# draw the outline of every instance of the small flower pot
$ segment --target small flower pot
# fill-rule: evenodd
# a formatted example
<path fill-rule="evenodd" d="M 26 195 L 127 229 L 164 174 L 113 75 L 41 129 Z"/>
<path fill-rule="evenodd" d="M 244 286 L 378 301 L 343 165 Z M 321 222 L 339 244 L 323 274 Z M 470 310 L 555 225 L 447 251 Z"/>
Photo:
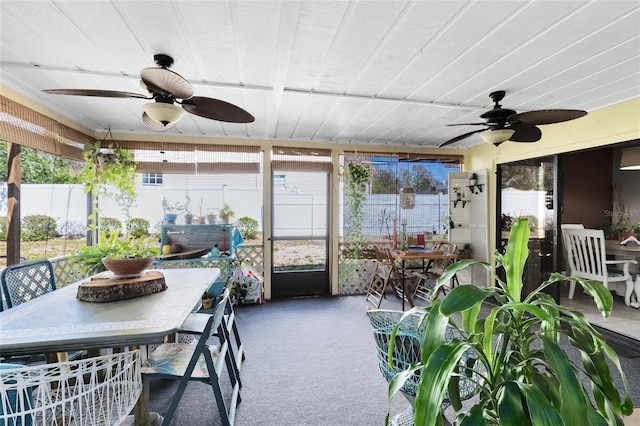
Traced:
<path fill-rule="evenodd" d="M 165 224 L 166 223 L 172 224 L 176 222 L 177 218 L 177 214 L 165 214 L 164 217 Z"/>

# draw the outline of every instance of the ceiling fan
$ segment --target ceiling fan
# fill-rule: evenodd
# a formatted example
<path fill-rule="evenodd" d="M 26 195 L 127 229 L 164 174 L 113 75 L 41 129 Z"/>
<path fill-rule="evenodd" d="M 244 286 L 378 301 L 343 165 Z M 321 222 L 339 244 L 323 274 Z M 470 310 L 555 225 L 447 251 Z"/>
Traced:
<path fill-rule="evenodd" d="M 503 109 L 499 103 L 505 96 L 506 91 L 495 91 L 489 95 L 494 103 L 494 108 L 479 116 L 486 121 L 477 123 L 469 123 L 451 124 L 447 126 L 476 125 L 486 126 L 484 128 L 466 133 L 453 138 L 439 145 L 441 147 L 452 144 L 480 132 L 482 137 L 486 142 L 492 143 L 497 146 L 508 140 L 515 142 L 535 142 L 541 139 L 541 130 L 535 126 L 562 122 L 572 120 L 584 116 L 588 112 L 580 110 L 560 109 L 537 110 L 518 113 L 510 109 Z"/>
<path fill-rule="evenodd" d="M 136 93 L 105 90 L 77 89 L 57 89 L 43 90 L 43 92 L 53 94 L 103 97 L 112 98 L 134 98 L 145 99 L 154 101 L 143 106 L 142 121 L 149 129 L 160 132 L 165 131 L 172 127 L 188 112 L 209 119 L 232 123 L 250 123 L 254 121 L 254 117 L 242 108 L 224 101 L 207 97 L 194 96 L 192 85 L 178 74 L 168 69 L 174 64 L 173 58 L 165 54 L 156 54 L 153 59 L 158 66 L 143 69 L 140 74 L 141 80 L 141 86 L 149 92 L 148 96 Z M 181 104 L 181 108 L 173 104 Z"/>

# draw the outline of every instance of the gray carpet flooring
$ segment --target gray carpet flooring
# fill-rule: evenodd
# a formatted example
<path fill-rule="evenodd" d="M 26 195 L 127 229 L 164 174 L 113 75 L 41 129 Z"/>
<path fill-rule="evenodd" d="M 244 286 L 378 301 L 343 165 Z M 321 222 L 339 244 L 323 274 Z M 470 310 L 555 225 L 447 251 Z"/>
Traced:
<path fill-rule="evenodd" d="M 387 384 L 378 371 L 373 339 L 368 320 L 365 315 L 366 307 L 363 296 L 345 296 L 330 298 L 305 298 L 268 301 L 265 305 L 245 305 L 236 308 L 237 319 L 246 354 L 241 373 L 243 384 L 235 424 L 239 426 L 277 425 L 282 426 L 325 426 L 330 425 L 353 426 L 383 425 L 387 409 Z M 182 426 L 219 425 L 220 421 L 211 388 L 201 383 L 191 382 L 186 390 L 172 424 Z M 168 406 L 176 383 L 157 379 L 150 382 L 151 410 L 163 413 Z M 625 358 L 621 354 L 621 362 L 631 386 L 632 397 L 636 405 L 640 404 L 640 357 Z M 408 407 L 407 401 L 399 394 L 392 403 L 391 414 L 398 414 Z M 382 303 L 384 309 L 399 309 L 400 305 L 391 298 Z M 223 377 L 223 387 L 228 388 L 228 378 Z"/>

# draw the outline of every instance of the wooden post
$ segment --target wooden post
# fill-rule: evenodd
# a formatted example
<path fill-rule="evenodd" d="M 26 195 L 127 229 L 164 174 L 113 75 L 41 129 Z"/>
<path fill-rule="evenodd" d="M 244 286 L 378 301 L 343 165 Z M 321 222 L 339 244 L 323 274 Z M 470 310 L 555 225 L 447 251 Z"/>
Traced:
<path fill-rule="evenodd" d="M 20 198 L 21 176 L 21 146 L 14 143 L 7 143 L 7 163 L 8 175 L 7 179 L 8 187 L 7 226 L 7 266 L 20 263 L 20 229 L 21 225 L 20 218 Z"/>

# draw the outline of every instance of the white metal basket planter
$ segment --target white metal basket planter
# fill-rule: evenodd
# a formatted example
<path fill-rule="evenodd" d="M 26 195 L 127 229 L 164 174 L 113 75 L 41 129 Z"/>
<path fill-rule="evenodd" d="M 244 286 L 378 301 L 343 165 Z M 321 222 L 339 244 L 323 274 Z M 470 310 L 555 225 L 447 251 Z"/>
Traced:
<path fill-rule="evenodd" d="M 5 365 L 0 372 L 0 424 L 9 425 L 91 426 L 106 425 L 119 425 L 129 414 L 135 405 L 142 390 L 139 354 L 137 350 L 80 360 L 32 366 Z"/>

